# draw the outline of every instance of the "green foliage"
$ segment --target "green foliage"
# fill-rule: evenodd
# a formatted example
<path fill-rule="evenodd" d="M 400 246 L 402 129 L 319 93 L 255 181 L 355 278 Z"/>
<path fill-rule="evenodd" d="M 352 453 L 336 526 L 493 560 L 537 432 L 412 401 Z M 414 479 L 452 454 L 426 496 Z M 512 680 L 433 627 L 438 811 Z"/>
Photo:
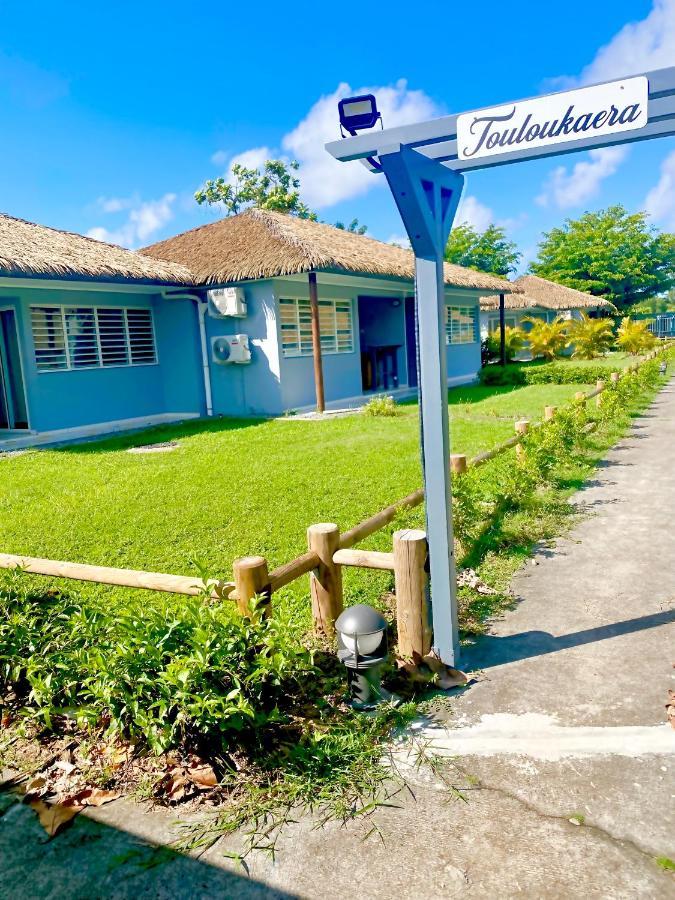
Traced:
<path fill-rule="evenodd" d="M 617 333 L 616 344 L 626 352 L 632 355 L 637 355 L 641 353 L 646 352 L 654 347 L 657 339 L 649 330 L 645 321 L 633 321 L 628 317 L 624 317 Z"/>
<path fill-rule="evenodd" d="M 614 342 L 614 333 L 611 320 L 600 318 L 591 318 L 585 313 L 581 313 L 581 318 L 570 322 L 569 335 L 570 343 L 574 346 L 573 357 L 589 360 L 596 358 L 610 349 Z"/>
<path fill-rule="evenodd" d="M 544 235 L 538 249 L 537 257 L 530 267 L 533 273 L 547 279 L 605 298 L 620 308 L 655 297 L 675 285 L 675 235 L 661 232 L 647 223 L 647 214 L 643 212 L 630 214 L 620 204 L 601 211 L 585 214 L 577 220 L 567 219 L 562 227 L 553 229 Z"/>
<path fill-rule="evenodd" d="M 503 276 L 515 271 L 522 255 L 518 250 L 515 243 L 507 239 L 505 231 L 501 226 L 490 225 L 483 233 L 477 231 L 470 225 L 463 223 L 452 229 L 446 246 L 445 255 L 446 261 L 477 270 Z"/>
<path fill-rule="evenodd" d="M 656 862 L 659 867 L 667 871 L 675 872 L 675 861 L 665 856 L 661 856 L 656 858 Z"/>
<path fill-rule="evenodd" d="M 219 205 L 223 207 L 227 216 L 237 214 L 249 206 L 291 214 L 303 218 L 316 220 L 317 216 L 300 199 L 300 180 L 294 174 L 299 168 L 297 161 L 286 162 L 272 159 L 265 162 L 262 169 L 251 169 L 235 162 L 231 169 L 231 180 L 221 177 L 209 180 L 194 195 L 198 204 Z"/>
<path fill-rule="evenodd" d="M 527 317 L 523 321 L 532 323 L 532 327 L 527 336 L 530 352 L 534 358 L 542 357 L 548 360 L 552 360 L 561 354 L 569 344 L 569 322 L 558 317 L 550 323 L 535 317 Z"/>
<path fill-rule="evenodd" d="M 189 742 L 226 749 L 237 742 L 259 743 L 268 730 L 284 719 L 290 697 L 303 695 L 306 680 L 317 677 L 311 655 L 272 619 L 256 621 L 234 616 L 225 604 L 210 604 L 200 597 L 158 600 L 151 604 L 138 598 L 112 608 L 105 601 L 52 592 L 43 596 L 28 593 L 23 578 L 14 574 L 0 589 L 0 694 L 6 704 L 40 718 L 49 728 L 63 711 L 72 710 L 82 726 L 108 726 L 106 732 L 144 739 L 155 753 Z"/>
<path fill-rule="evenodd" d="M 671 289 L 664 296 L 656 296 L 646 300 L 638 302 L 631 307 L 631 314 L 651 314 L 655 315 L 670 312 L 675 312 L 675 289 Z"/>
<path fill-rule="evenodd" d="M 512 362 L 524 347 L 526 340 L 526 336 L 523 330 L 519 327 L 505 326 L 505 356 L 507 362 Z M 486 347 L 489 358 L 499 358 L 501 345 L 500 338 L 500 330 L 494 330 L 488 334 L 486 341 Z"/>
<path fill-rule="evenodd" d="M 364 235 L 368 230 L 368 225 L 360 225 L 358 218 L 354 218 L 348 225 L 340 221 L 334 223 L 334 227 L 340 230 L 344 230 L 348 232 L 360 235 Z"/>
<path fill-rule="evenodd" d="M 392 396 L 378 396 L 370 399 L 364 406 L 362 410 L 364 415 L 372 417 L 394 417 L 398 415 L 400 411 Z"/>

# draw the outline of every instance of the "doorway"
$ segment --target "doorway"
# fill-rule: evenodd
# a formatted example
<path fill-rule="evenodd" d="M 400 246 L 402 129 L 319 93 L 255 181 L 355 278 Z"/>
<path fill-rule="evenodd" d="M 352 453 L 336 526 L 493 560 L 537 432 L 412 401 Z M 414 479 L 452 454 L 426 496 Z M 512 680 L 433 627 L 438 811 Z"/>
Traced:
<path fill-rule="evenodd" d="M 10 430 L 19 429 L 28 429 L 28 417 L 25 391 L 20 354 L 16 318 L 14 310 L 0 310 L 0 429 Z"/>

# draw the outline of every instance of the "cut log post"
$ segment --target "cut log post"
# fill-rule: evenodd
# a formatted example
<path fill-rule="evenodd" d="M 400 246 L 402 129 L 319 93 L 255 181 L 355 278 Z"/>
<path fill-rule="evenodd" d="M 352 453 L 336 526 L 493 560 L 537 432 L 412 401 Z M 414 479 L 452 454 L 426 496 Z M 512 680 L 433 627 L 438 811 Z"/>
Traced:
<path fill-rule="evenodd" d="M 545 421 L 550 421 L 554 419 L 557 410 L 557 406 L 546 406 L 544 410 L 544 417 Z"/>
<path fill-rule="evenodd" d="M 432 635 L 427 594 L 427 577 L 425 569 L 427 554 L 427 545 L 425 531 L 410 529 L 394 532 L 393 546 L 399 657 L 412 658 L 416 653 L 423 657 L 430 652 Z"/>
<path fill-rule="evenodd" d="M 620 373 L 616 371 L 612 371 L 610 376 L 611 380 L 611 382 L 615 384 L 619 381 L 620 377 Z"/>
<path fill-rule="evenodd" d="M 530 424 L 529 420 L 523 420 L 515 421 L 515 431 L 518 436 L 523 436 L 527 434 Z M 516 455 L 519 460 L 525 459 L 525 450 L 521 443 L 516 444 Z"/>
<path fill-rule="evenodd" d="M 242 616 L 251 617 L 249 601 L 256 596 L 265 598 L 265 603 L 261 611 L 263 615 L 269 615 L 271 606 L 271 594 L 267 560 L 260 556 L 248 556 L 235 560 L 233 567 L 238 609 Z"/>
<path fill-rule="evenodd" d="M 319 559 L 319 565 L 310 575 L 310 583 L 314 629 L 318 635 L 329 637 L 334 636 L 334 622 L 343 610 L 343 598 L 341 566 L 333 561 L 334 554 L 340 547 L 340 535 L 338 525 L 330 523 L 319 523 L 309 527 L 307 532 L 308 549 L 316 553 Z"/>
<path fill-rule="evenodd" d="M 467 470 L 467 457 L 463 454 L 451 454 L 451 472 L 455 475 L 464 474 Z"/>
<path fill-rule="evenodd" d="M 581 402 L 585 402 L 587 398 L 585 392 L 581 391 L 579 391 L 575 393 L 575 400 Z"/>
<path fill-rule="evenodd" d="M 600 407 L 602 403 L 602 394 L 605 389 L 605 383 L 603 379 L 598 379 L 596 383 L 596 388 L 598 392 L 596 399 L 596 406 Z"/>

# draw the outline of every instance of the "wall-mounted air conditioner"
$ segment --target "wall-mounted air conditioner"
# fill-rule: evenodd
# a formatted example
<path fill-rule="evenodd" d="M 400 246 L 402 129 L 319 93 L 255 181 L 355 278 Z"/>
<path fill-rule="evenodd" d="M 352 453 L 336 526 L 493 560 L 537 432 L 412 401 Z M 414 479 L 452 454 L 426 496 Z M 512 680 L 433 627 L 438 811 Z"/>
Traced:
<path fill-rule="evenodd" d="M 243 288 L 239 287 L 223 288 L 211 289 L 207 291 L 208 307 L 209 315 L 214 318 L 231 317 L 238 317 L 242 318 L 247 316 L 247 305 Z"/>
<path fill-rule="evenodd" d="M 214 363 L 223 365 L 226 364 L 247 364 L 251 362 L 251 354 L 248 335 L 242 334 L 237 335 L 214 337 L 212 340 L 212 359 Z"/>

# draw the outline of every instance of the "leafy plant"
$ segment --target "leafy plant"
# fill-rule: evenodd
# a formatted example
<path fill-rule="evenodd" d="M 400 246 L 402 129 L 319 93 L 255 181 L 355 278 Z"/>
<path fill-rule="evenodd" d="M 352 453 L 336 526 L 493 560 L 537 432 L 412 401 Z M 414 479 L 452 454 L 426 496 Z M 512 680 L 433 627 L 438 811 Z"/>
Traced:
<path fill-rule="evenodd" d="M 238 213 L 249 206 L 291 214 L 301 218 L 316 220 L 317 216 L 300 198 L 300 179 L 294 174 L 299 168 L 298 162 L 293 160 L 288 163 L 278 159 L 268 159 L 261 169 L 248 168 L 238 163 L 232 165 L 229 178 L 222 177 L 208 180 L 194 195 L 198 204 L 219 205 L 223 208 L 228 216 Z"/>
<path fill-rule="evenodd" d="M 512 362 L 524 347 L 526 340 L 526 336 L 523 330 L 519 327 L 505 326 L 505 357 L 507 362 Z M 494 330 L 488 334 L 486 341 L 488 355 L 492 358 L 499 358 L 501 350 L 500 330 Z"/>
<path fill-rule="evenodd" d="M 542 357 L 548 360 L 554 360 L 569 344 L 569 323 L 557 316 L 551 323 L 535 317 L 528 317 L 523 320 L 532 324 L 532 328 L 526 335 L 533 358 Z"/>
<path fill-rule="evenodd" d="M 654 347 L 656 342 L 655 336 L 648 330 L 647 323 L 643 321 L 633 321 L 628 317 L 624 317 L 617 333 L 616 344 L 626 352 L 632 355 L 637 355 L 641 353 L 646 352 Z"/>
<path fill-rule="evenodd" d="M 465 222 L 451 230 L 445 252 L 445 260 L 452 263 L 485 272 L 505 276 L 515 270 L 522 255 L 514 242 L 507 239 L 505 230 L 501 226 L 489 225 L 483 232 L 479 232 Z"/>
<path fill-rule="evenodd" d="M 380 396 L 371 398 L 364 406 L 362 411 L 364 415 L 372 417 L 394 417 L 399 415 L 399 409 L 392 396 Z"/>
<path fill-rule="evenodd" d="M 582 312 L 580 319 L 571 321 L 569 332 L 570 343 L 574 346 L 573 357 L 589 360 L 596 358 L 610 349 L 615 340 L 612 323 L 609 319 L 599 318 L 590 318 L 587 314 Z"/>

